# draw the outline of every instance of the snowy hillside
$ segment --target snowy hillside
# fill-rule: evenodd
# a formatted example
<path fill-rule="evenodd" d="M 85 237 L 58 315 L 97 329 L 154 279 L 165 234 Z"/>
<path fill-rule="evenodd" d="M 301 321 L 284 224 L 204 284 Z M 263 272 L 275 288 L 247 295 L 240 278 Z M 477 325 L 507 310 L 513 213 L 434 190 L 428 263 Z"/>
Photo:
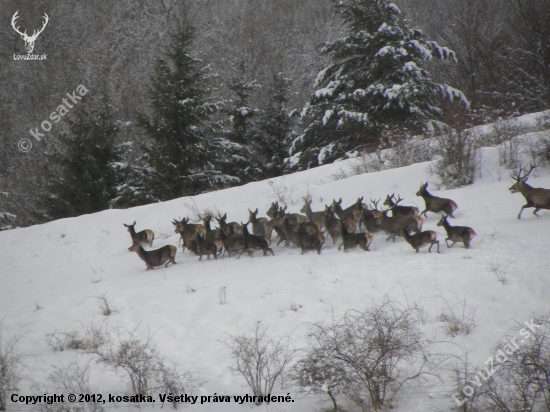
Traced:
<path fill-rule="evenodd" d="M 296 348 L 302 348 L 309 324 L 329 318 L 332 310 L 337 318 L 350 308 L 361 310 L 388 297 L 403 304 L 420 305 L 428 312 L 436 337 L 454 342 L 452 352 L 460 356 L 465 348 L 473 365 L 482 365 L 514 321 L 523 322 L 548 311 L 549 281 L 550 211 L 541 211 L 537 219 L 528 208 L 520 221 L 516 218 L 525 198 L 507 191 L 513 183 L 509 170 L 499 167 L 497 148 L 484 148 L 480 173 L 474 185 L 456 190 L 437 190 L 437 180 L 430 175 L 428 163 L 336 180 L 331 177 L 347 164 L 342 162 L 279 178 L 207 194 L 125 210 L 113 210 L 0 233 L 0 312 L 5 327 L 24 335 L 15 350 L 29 356 L 22 374 L 26 379 L 18 383 L 18 394 L 60 393 L 47 378 L 55 369 L 74 361 L 84 364 L 91 359 L 89 381 L 93 393 L 123 393 L 126 376 L 96 362 L 94 357 L 75 350 L 55 351 L 48 342 L 54 332 L 82 331 L 94 324 L 129 330 L 145 342 L 149 337 L 162 355 L 178 362 L 204 382 L 196 395 L 231 395 L 252 393 L 243 379 L 228 372 L 229 350 L 219 341 L 228 336 L 249 332 L 260 319 L 274 336 L 290 335 Z M 422 229 L 437 231 L 442 254 L 429 253 L 425 247 L 418 255 L 403 239 L 386 243 L 384 234 L 376 234 L 369 253 L 357 249 L 344 254 L 328 239 L 320 256 L 313 252 L 301 255 L 299 249 L 272 245 L 275 256 L 261 256 L 204 260 L 181 250 L 171 220 L 193 215 L 193 210 L 227 213 L 229 221 L 246 222 L 249 208 L 263 216 L 273 200 L 287 204 L 289 212 L 299 212 L 305 196 L 311 196 L 313 210 L 321 210 L 335 198 L 342 198 L 344 207 L 352 204 L 359 197 L 378 199 L 395 192 L 405 199 L 403 203 L 424 209 L 424 201 L 415 194 L 422 182 L 429 181 L 432 194 L 453 199 L 459 205 L 451 224 L 470 226 L 478 233 L 469 251 L 457 244 L 450 250 L 444 244 L 445 232 L 436 225 L 440 217 L 430 212 Z M 404 388 L 396 404 L 396 411 L 452 410 L 455 405 L 450 396 L 457 388 L 442 372 L 439 380 Z M 135 222 L 137 230 L 150 229 L 156 233 L 154 248 L 169 244 L 177 246 L 176 264 L 149 271 L 135 253 L 127 252 L 132 240 L 123 225 Z M 328 397 L 300 394 L 297 388 L 276 386 L 275 394 L 290 395 L 296 402 L 256 406 L 252 404 L 209 404 L 188 406 L 187 410 L 232 411 L 250 410 L 289 411 L 321 410 Z M 446 339 L 437 320 L 440 311 L 464 302 L 475 311 L 476 325 L 472 333 Z M 533 186 L 550 188 L 550 172 L 541 166 L 528 180 Z M 102 295 L 116 312 L 105 318 L 100 304 Z M 8 401 L 8 410 L 25 409 Z M 497 277 L 497 273 L 507 278 L 504 285 Z M 104 404 L 105 409 L 113 409 L 116 404 Z"/>

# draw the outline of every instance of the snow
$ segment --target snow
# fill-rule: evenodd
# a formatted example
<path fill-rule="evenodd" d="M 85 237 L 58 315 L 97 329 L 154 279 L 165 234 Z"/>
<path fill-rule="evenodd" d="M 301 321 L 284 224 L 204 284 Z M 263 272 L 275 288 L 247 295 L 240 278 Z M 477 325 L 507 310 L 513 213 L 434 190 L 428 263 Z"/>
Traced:
<path fill-rule="evenodd" d="M 484 148 L 480 175 L 474 185 L 454 190 L 438 190 L 437 180 L 429 173 L 430 163 L 415 164 L 407 167 L 333 180 L 339 170 L 352 168 L 353 159 L 278 178 L 197 196 L 123 210 L 112 210 L 1 233 L 0 313 L 4 326 L 26 333 L 16 348 L 21 353 L 32 355 L 23 374 L 28 380 L 19 383 L 19 395 L 40 394 L 54 368 L 74 360 L 87 361 L 94 358 L 75 351 L 54 352 L 44 338 L 55 330 L 67 332 L 102 322 L 132 331 L 143 340 L 150 336 L 163 356 L 182 362 L 185 369 L 196 371 L 204 383 L 197 395 L 251 394 L 243 379 L 228 372 L 229 351 L 218 341 L 225 336 L 248 332 L 261 319 L 273 335 L 290 335 L 297 347 L 303 346 L 308 323 L 322 321 L 333 311 L 339 317 L 349 308 L 362 309 L 386 295 L 396 301 L 424 306 L 433 322 L 440 311 L 466 299 L 467 305 L 476 308 L 477 322 L 473 334 L 452 338 L 447 348 L 460 356 L 464 347 L 474 365 L 480 365 L 494 353 L 493 348 L 515 320 L 521 322 L 548 311 L 550 260 L 548 256 L 550 211 L 541 211 L 538 219 L 527 209 L 520 221 L 516 217 L 525 199 L 519 194 L 510 194 L 510 171 L 499 166 L 497 148 Z M 459 205 L 451 224 L 470 226 L 478 233 L 468 251 L 458 244 L 450 250 L 444 244 L 445 234 L 436 224 L 440 218 L 430 212 L 423 229 L 437 231 L 442 246 L 440 255 L 423 250 L 418 254 L 401 239 L 387 243 L 384 235 L 376 234 L 370 253 L 357 250 L 343 254 L 329 240 L 320 255 L 311 252 L 302 256 L 298 249 L 272 246 L 276 255 L 218 259 L 199 262 L 197 257 L 182 251 L 170 221 L 193 213 L 191 209 L 227 212 L 229 221 L 247 222 L 249 209 L 258 208 L 263 216 L 273 200 L 287 204 L 290 212 L 299 212 L 305 195 L 313 198 L 312 210 L 321 210 L 335 198 L 343 198 L 346 207 L 360 197 L 378 199 L 395 192 L 405 199 L 403 203 L 423 208 L 423 200 L 415 195 L 421 183 L 428 181 L 432 194 L 453 199 Z M 423 412 L 427 410 L 449 410 L 455 405 L 449 396 L 456 391 L 448 375 L 441 371 L 441 381 L 405 390 L 394 410 L 398 412 Z M 148 271 L 135 253 L 128 252 L 130 237 L 123 225 L 137 221 L 136 230 L 149 229 L 155 232 L 154 249 L 169 244 L 178 246 L 177 264 Z M 214 404 L 187 406 L 188 411 L 299 411 L 320 409 L 319 397 L 299 394 L 295 388 L 277 388 L 276 394 L 291 394 L 295 403 L 263 405 Z M 122 393 L 122 376 L 92 361 L 89 386 L 97 393 Z M 550 187 L 550 170 L 541 168 L 528 179 L 534 187 Z M 105 296 L 118 312 L 104 318 L 98 305 L 98 296 Z M 508 282 L 503 286 L 489 268 L 493 264 L 503 264 Z M 219 304 L 219 290 L 225 286 L 227 305 Z M 523 123 L 537 123 L 523 118 Z"/>

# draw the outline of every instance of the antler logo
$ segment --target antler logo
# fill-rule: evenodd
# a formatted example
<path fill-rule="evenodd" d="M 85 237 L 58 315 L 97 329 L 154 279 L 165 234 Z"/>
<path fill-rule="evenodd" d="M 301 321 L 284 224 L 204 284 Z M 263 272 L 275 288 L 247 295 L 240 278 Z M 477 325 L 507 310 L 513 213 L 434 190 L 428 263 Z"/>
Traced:
<path fill-rule="evenodd" d="M 13 28 L 17 33 L 21 35 L 26 44 L 26 49 L 28 54 L 32 53 L 34 48 L 35 42 L 39 34 L 43 31 L 47 24 L 49 20 L 48 14 L 44 13 L 44 22 L 42 28 L 37 31 L 33 30 L 32 36 L 27 36 L 26 31 L 22 33 L 16 25 L 16 21 L 18 17 L 18 11 L 16 11 L 12 18 L 11 24 Z"/>

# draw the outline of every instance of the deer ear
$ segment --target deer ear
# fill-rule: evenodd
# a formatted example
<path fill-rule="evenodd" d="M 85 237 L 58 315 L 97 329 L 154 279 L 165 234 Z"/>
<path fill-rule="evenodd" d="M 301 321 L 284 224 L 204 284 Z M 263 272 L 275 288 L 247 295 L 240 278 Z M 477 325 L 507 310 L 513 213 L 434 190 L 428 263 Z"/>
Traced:
<path fill-rule="evenodd" d="M 129 226 L 123 223 L 123 224 L 125 227 L 129 227 Z"/>
<path fill-rule="evenodd" d="M 342 198 L 340 198 L 338 202 L 338 204 L 341 204 L 342 202 Z"/>
<path fill-rule="evenodd" d="M 135 226 L 136 225 L 136 221 L 135 220 L 132 226 Z"/>
<path fill-rule="evenodd" d="M 522 182 L 526 182 L 528 179 L 528 177 L 525 177 L 522 181 Z"/>
<path fill-rule="evenodd" d="M 257 208 L 254 213 L 255 214 L 259 213 L 258 212 L 258 208 Z"/>

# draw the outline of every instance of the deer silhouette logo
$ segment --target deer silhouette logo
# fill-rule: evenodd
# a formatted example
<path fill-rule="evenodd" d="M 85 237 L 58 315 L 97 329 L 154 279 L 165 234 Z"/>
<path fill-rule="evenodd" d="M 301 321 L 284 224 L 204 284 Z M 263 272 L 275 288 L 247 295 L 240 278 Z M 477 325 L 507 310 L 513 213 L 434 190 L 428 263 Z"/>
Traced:
<path fill-rule="evenodd" d="M 13 28 L 17 33 L 21 35 L 21 36 L 25 42 L 25 46 L 28 54 L 32 53 L 34 48 L 35 42 L 39 34 L 43 31 L 47 24 L 49 20 L 48 14 L 44 13 L 44 20 L 42 28 L 38 30 L 33 30 L 33 34 L 30 36 L 27 35 L 26 30 L 22 33 L 19 29 L 19 26 L 16 27 L 16 21 L 19 16 L 17 10 L 12 18 L 11 24 Z"/>

